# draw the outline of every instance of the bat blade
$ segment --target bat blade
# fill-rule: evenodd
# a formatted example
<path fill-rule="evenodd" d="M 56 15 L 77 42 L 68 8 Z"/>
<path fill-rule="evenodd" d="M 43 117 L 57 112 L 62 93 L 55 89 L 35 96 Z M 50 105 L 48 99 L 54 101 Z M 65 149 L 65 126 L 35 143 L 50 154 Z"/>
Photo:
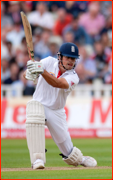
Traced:
<path fill-rule="evenodd" d="M 31 27 L 29 22 L 25 14 L 23 13 L 25 12 L 20 12 L 21 16 L 24 29 L 26 40 L 28 51 L 28 52 L 30 59 L 34 61 L 34 53 L 33 49 L 32 34 Z"/>
<path fill-rule="evenodd" d="M 24 29 L 26 40 L 28 52 L 30 60 L 34 61 L 34 53 L 33 49 L 32 34 L 31 27 L 29 22 L 25 14 L 23 13 L 25 12 L 20 12 L 21 16 Z M 37 84 L 37 80 L 34 80 L 34 83 Z"/>

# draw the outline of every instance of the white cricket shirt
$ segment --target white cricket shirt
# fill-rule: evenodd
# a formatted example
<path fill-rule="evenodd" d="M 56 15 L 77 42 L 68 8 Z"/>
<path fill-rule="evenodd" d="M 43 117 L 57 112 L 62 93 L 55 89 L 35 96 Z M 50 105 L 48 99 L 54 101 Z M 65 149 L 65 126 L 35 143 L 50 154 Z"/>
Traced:
<path fill-rule="evenodd" d="M 35 91 L 33 95 L 33 99 L 39 101 L 43 105 L 49 107 L 51 109 L 59 109 L 64 108 L 66 101 L 67 97 L 71 91 L 75 88 L 76 84 L 78 84 L 79 80 L 77 73 L 72 69 L 73 70 L 69 70 L 64 73 L 59 77 L 65 78 L 69 85 L 69 87 L 68 89 L 64 89 L 53 87 L 46 82 L 44 78 L 40 75 L 38 79 L 38 82 Z M 44 69 L 49 73 L 54 76 L 57 77 L 59 70 L 58 64 L 58 60 L 50 56 L 40 61 L 44 64 L 43 65 Z"/>

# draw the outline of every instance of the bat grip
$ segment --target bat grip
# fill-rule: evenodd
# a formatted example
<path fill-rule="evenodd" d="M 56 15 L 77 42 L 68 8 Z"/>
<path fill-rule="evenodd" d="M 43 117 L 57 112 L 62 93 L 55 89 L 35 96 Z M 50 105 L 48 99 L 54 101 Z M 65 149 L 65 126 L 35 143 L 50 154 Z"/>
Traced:
<path fill-rule="evenodd" d="M 35 62 L 34 57 L 34 55 L 32 58 L 30 51 L 28 47 L 29 56 L 32 61 Z M 36 86 L 37 83 L 37 79 L 36 79 L 33 81 Z"/>
<path fill-rule="evenodd" d="M 33 81 L 36 86 L 37 83 L 37 79 L 36 79 Z M 30 59 L 34 62 L 35 61 L 33 57 L 30 57 Z M 29 52 L 29 54 L 30 54 L 30 53 Z"/>

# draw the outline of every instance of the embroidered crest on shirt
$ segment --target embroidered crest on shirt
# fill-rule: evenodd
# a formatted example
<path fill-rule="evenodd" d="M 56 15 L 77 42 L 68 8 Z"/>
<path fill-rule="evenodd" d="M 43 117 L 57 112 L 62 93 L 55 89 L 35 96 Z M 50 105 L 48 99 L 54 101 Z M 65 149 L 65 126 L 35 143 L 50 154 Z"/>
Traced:
<path fill-rule="evenodd" d="M 54 76 L 56 75 L 52 72 L 48 72 L 53 76 Z"/>

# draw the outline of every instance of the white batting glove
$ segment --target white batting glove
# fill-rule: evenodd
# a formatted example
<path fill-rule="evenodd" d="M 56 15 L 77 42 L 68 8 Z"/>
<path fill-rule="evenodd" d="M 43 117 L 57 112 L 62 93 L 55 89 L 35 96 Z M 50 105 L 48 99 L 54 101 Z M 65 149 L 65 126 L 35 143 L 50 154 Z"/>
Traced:
<path fill-rule="evenodd" d="M 28 80 L 35 81 L 39 76 L 39 74 L 37 73 L 32 74 L 27 68 L 26 72 L 26 76 L 24 77 Z"/>
<path fill-rule="evenodd" d="M 42 74 L 44 70 L 43 68 L 43 64 L 40 62 L 36 62 L 38 61 L 32 62 L 34 61 L 30 60 L 27 62 L 27 69 L 29 69 L 29 70 L 32 74 L 35 73 Z"/>

